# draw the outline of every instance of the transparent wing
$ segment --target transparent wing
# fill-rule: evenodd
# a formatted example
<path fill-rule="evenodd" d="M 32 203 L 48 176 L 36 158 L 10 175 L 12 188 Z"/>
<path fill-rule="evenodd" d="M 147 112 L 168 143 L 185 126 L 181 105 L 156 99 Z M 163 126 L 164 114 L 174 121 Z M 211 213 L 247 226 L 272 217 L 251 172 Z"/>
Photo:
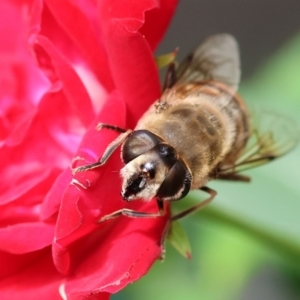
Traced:
<path fill-rule="evenodd" d="M 277 113 L 265 111 L 255 112 L 252 120 L 252 129 L 250 138 L 244 151 L 232 166 L 220 166 L 219 173 L 221 174 L 234 174 L 266 163 L 274 159 L 284 155 L 294 148 L 298 144 L 300 137 L 300 133 L 298 125 L 295 121 Z"/>
<path fill-rule="evenodd" d="M 240 61 L 238 45 L 234 37 L 228 34 L 217 34 L 219 35 L 214 35 L 205 40 L 199 47 L 180 64 L 176 73 L 177 80 L 176 84 L 204 81 L 209 80 L 221 82 L 230 87 L 235 91 L 237 91 L 240 80 Z"/>

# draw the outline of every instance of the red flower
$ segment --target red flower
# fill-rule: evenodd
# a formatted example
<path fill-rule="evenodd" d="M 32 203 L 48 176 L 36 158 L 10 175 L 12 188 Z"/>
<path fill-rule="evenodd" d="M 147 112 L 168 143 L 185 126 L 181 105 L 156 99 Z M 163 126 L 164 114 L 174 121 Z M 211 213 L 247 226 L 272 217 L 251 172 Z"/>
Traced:
<path fill-rule="evenodd" d="M 87 163 L 96 161 L 116 135 L 108 130 L 96 131 L 95 127 L 98 122 L 114 124 L 124 128 L 132 128 L 148 106 L 160 96 L 160 88 L 157 70 L 153 57 L 153 52 L 164 33 L 176 6 L 176 0 L 108 0 L 88 1 L 30 0 L 16 1 L 2 0 L 0 4 L 1 19 L 0 24 L 0 105 L 1 109 L 0 124 L 1 195 L 0 260 L 0 299 L 104 299 L 145 274 L 155 260 L 159 257 L 161 250 L 159 242 L 168 217 L 142 220 L 123 217 L 96 225 L 98 218 L 125 206 L 119 195 L 121 183 L 118 172 L 122 166 L 117 152 L 103 168 L 75 175 L 85 188 L 73 183 L 70 167 L 73 158 L 80 155 Z M 155 203 L 137 202 L 129 206 L 142 211 L 157 210 Z"/>

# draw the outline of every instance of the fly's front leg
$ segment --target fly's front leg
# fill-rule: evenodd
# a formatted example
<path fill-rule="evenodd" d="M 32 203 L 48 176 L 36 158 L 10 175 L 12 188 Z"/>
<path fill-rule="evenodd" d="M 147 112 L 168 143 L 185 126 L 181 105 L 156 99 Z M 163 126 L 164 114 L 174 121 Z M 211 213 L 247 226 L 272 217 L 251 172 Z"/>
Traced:
<path fill-rule="evenodd" d="M 199 189 L 209 194 L 210 196 L 210 197 L 203 201 L 179 213 L 178 214 L 171 217 L 171 221 L 174 221 L 182 218 L 203 208 L 212 201 L 215 197 L 217 193 L 215 190 L 211 189 L 208 187 L 203 187 Z"/>
<path fill-rule="evenodd" d="M 142 212 L 136 211 L 129 209 L 126 208 L 118 210 L 112 213 L 101 218 L 97 223 L 100 223 L 123 215 L 127 217 L 134 218 L 155 218 L 163 216 L 165 214 L 165 210 L 163 201 L 159 199 L 157 199 L 158 211 L 157 213 Z"/>
<path fill-rule="evenodd" d="M 114 141 L 110 143 L 104 152 L 100 160 L 94 163 L 78 167 L 72 169 L 72 173 L 74 174 L 78 172 L 82 172 L 100 167 L 100 166 L 104 165 L 113 153 L 124 141 L 132 131 L 130 130 L 125 130 L 117 126 L 106 124 L 99 123 L 97 126 L 97 130 L 102 130 L 100 129 L 105 128 L 116 131 L 121 133 Z"/>

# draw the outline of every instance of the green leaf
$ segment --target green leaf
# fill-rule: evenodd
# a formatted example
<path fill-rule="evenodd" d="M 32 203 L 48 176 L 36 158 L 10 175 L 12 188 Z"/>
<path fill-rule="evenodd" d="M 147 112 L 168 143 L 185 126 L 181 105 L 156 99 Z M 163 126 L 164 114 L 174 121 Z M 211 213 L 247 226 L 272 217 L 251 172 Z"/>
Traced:
<path fill-rule="evenodd" d="M 166 54 L 155 57 L 155 60 L 158 67 L 160 69 L 168 65 L 172 62 L 173 62 L 176 56 L 178 50 L 176 48 L 173 52 Z"/>
<path fill-rule="evenodd" d="M 176 250 L 187 259 L 191 259 L 191 246 L 188 237 L 186 233 L 178 221 L 173 221 L 171 225 L 171 227 L 167 237 L 167 239 Z"/>

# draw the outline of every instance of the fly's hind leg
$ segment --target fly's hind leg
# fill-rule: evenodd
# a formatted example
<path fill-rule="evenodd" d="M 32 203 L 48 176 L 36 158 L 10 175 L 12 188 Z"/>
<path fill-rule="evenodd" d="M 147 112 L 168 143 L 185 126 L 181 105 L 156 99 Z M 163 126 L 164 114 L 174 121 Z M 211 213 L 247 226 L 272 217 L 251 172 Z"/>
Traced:
<path fill-rule="evenodd" d="M 78 167 L 72 169 L 72 173 L 74 174 L 78 172 L 82 172 L 97 168 L 105 164 L 110 157 L 114 152 L 124 141 L 132 131 L 130 130 L 126 130 L 114 125 L 100 123 L 96 126 L 97 130 L 102 130 L 100 129 L 104 128 L 120 132 L 120 134 L 115 140 L 110 143 L 104 152 L 100 160 L 94 163 Z"/>
<path fill-rule="evenodd" d="M 217 178 L 216 179 L 232 181 L 236 181 L 249 182 L 251 181 L 251 178 L 247 176 L 240 174 L 238 174 L 233 172 L 231 173 L 224 173 L 219 174 Z"/>
<path fill-rule="evenodd" d="M 217 193 L 215 190 L 211 189 L 208 187 L 203 187 L 199 189 L 209 194 L 210 196 L 205 200 L 183 211 L 171 217 L 171 221 L 174 221 L 182 218 L 203 208 L 212 201 L 215 197 Z"/>

